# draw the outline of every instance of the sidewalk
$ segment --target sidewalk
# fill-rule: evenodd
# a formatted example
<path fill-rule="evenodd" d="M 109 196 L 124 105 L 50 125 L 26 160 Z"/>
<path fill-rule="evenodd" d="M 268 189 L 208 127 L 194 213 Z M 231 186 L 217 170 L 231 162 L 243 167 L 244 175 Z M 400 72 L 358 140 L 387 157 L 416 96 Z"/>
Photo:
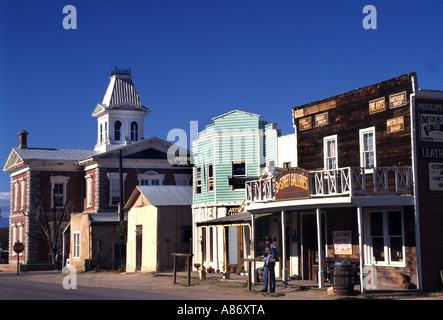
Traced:
<path fill-rule="evenodd" d="M 289 280 L 286 285 L 282 282 L 281 278 L 276 278 L 276 288 L 295 288 L 300 290 L 298 291 L 313 290 L 326 292 L 328 288 L 333 287 L 332 282 L 325 282 L 323 288 L 319 288 L 317 282 L 313 280 Z M 420 290 L 410 289 L 395 289 L 385 287 L 374 290 L 371 290 L 365 293 L 365 296 L 372 297 L 378 297 L 405 296 L 416 296 L 421 294 Z M 223 273 L 206 273 L 206 280 L 212 280 L 219 281 L 247 283 L 248 279 L 248 275 L 239 275 L 235 273 L 229 273 L 229 279 L 223 279 Z M 173 272 L 157 272 L 156 276 L 173 277 Z M 187 272 L 177 272 L 177 277 L 183 278 L 187 278 Z M 199 279 L 199 273 L 194 271 L 191 274 L 191 279 Z M 360 285 L 356 284 L 354 288 L 357 295 L 360 294 Z M 258 286 L 258 283 L 254 284 Z"/>

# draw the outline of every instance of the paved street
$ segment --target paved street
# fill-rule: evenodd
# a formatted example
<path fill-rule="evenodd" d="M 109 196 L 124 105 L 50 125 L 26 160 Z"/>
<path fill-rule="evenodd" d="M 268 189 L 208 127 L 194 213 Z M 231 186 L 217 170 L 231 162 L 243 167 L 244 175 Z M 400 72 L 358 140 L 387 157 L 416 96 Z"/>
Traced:
<path fill-rule="evenodd" d="M 279 284 L 275 294 L 261 293 L 262 285 L 253 286 L 252 290 L 248 291 L 246 287 L 246 277 L 235 278 L 230 281 L 222 281 L 218 278 L 213 277 L 206 280 L 199 280 L 194 277 L 191 281 L 191 286 L 186 287 L 186 278 L 179 275 L 175 286 L 170 274 L 161 276 L 141 273 L 94 272 L 79 273 L 74 275 L 51 271 L 43 272 L 24 272 L 18 276 L 13 272 L 0 272 L 0 300 L 7 300 L 157 300 L 234 300 L 238 301 L 255 300 L 279 301 L 286 300 L 340 300 L 344 298 L 353 300 L 378 299 L 386 299 L 397 300 L 406 299 L 443 300 L 443 292 L 430 295 L 423 295 L 416 292 L 398 292 L 367 295 L 358 295 L 351 297 L 328 296 L 326 290 L 320 290 L 313 287 L 299 287 L 295 286 L 285 287 Z"/>

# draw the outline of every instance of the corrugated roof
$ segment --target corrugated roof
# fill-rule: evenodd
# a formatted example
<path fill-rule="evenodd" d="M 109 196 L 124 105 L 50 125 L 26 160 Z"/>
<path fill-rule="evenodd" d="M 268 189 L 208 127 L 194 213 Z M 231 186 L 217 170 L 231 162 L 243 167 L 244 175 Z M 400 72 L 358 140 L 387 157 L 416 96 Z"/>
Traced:
<path fill-rule="evenodd" d="M 41 148 L 25 148 L 13 147 L 13 149 L 21 159 L 25 160 L 34 160 L 57 161 L 76 161 L 91 157 L 99 153 L 99 152 L 92 150 L 70 149 L 63 149 Z"/>
<path fill-rule="evenodd" d="M 193 199 L 192 190 L 192 186 L 185 186 L 169 185 L 167 186 L 139 186 L 137 187 L 143 196 L 154 206 L 163 206 L 174 205 L 179 206 L 192 205 Z"/>

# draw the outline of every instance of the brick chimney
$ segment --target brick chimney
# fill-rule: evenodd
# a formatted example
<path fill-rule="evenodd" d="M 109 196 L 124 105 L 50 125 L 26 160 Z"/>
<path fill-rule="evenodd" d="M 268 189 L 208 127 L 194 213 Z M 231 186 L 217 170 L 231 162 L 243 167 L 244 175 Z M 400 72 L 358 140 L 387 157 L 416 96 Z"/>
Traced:
<path fill-rule="evenodd" d="M 22 149 L 26 149 L 28 148 L 27 143 L 27 138 L 28 132 L 24 130 L 23 130 L 18 133 L 19 139 L 19 148 Z"/>

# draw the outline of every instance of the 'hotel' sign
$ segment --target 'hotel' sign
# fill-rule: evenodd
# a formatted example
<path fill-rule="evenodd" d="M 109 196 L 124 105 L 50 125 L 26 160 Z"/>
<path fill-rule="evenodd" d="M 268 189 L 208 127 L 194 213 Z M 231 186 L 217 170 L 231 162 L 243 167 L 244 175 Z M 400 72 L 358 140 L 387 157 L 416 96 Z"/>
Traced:
<path fill-rule="evenodd" d="M 275 187 L 275 200 L 286 200 L 305 199 L 310 197 L 309 189 L 309 174 L 306 170 L 299 168 L 289 168 L 279 173 L 274 177 Z"/>

